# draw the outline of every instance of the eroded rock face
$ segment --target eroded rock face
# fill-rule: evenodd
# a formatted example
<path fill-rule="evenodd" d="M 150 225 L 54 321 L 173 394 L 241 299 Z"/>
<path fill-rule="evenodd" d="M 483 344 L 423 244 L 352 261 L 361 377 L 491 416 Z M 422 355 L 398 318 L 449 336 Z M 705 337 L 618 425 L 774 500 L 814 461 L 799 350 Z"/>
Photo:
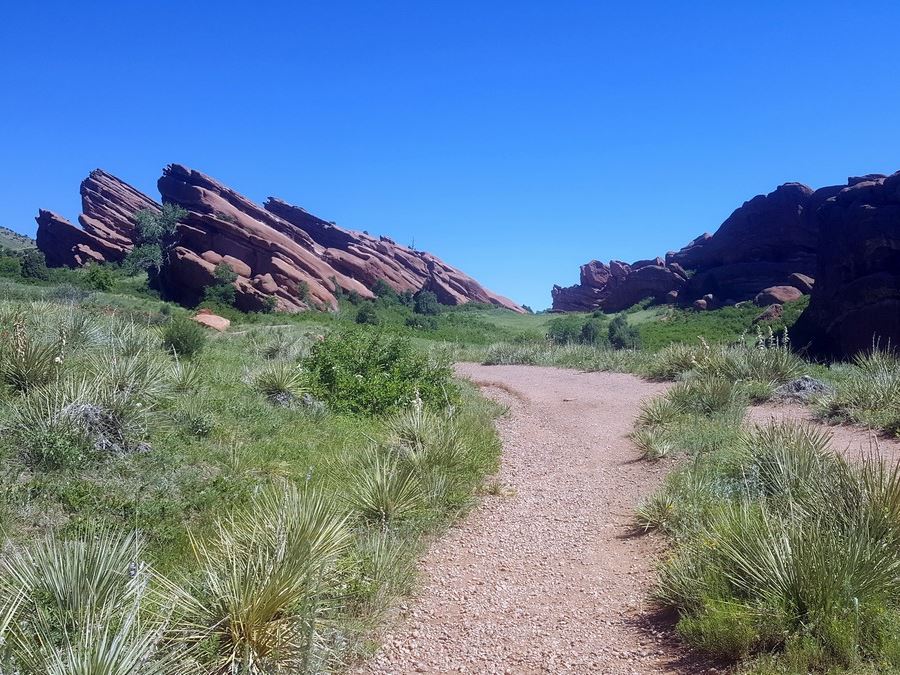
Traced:
<path fill-rule="evenodd" d="M 823 201 L 817 212 L 819 224 L 818 270 L 809 305 L 794 327 L 792 338 L 795 347 L 804 348 L 813 356 L 829 358 L 847 358 L 872 347 L 874 339 L 882 345 L 900 346 L 900 171 L 888 177 L 873 175 L 850 179 L 847 186 Z"/>
<path fill-rule="evenodd" d="M 75 267 L 91 262 L 113 262 L 122 260 L 133 247 L 132 237 L 136 226 L 135 214 L 142 210 L 159 211 L 160 207 L 158 203 L 119 179 L 97 168 L 80 185 L 83 212 L 79 217 L 80 229 L 65 219 L 49 211 L 41 210 L 37 218 L 38 228 L 37 235 L 38 247 L 45 255 L 48 265 Z"/>
<path fill-rule="evenodd" d="M 36 243 L 38 248 L 44 253 L 48 265 L 52 267 L 76 267 L 93 262 L 103 262 L 109 252 L 107 243 L 80 229 L 61 216 L 53 212 L 41 209 L 36 219 L 37 225 Z"/>
<path fill-rule="evenodd" d="M 667 253 L 665 260 L 660 258 L 638 261 L 632 264 L 610 263 L 607 274 L 618 282 L 587 277 L 583 266 L 580 286 L 565 288 L 553 287 L 554 309 L 563 310 L 600 308 L 606 311 L 619 311 L 623 302 L 637 302 L 648 296 L 663 301 L 674 299 L 670 292 L 677 291 L 677 303 L 689 306 L 710 293 L 724 301 L 735 302 L 752 299 L 764 288 L 795 284 L 796 274 L 811 282 L 815 275 L 818 238 L 818 221 L 809 212 L 835 192 L 835 187 L 816 191 L 798 183 L 786 183 L 769 194 L 755 197 L 736 209 L 714 234 L 702 234 L 679 251 Z"/>
<path fill-rule="evenodd" d="M 121 249 L 124 255 L 131 250 L 137 221 L 135 215 L 142 210 L 158 213 L 161 207 L 158 203 L 126 183 L 100 169 L 95 169 L 81 184 L 80 189 L 83 213 L 79 216 L 79 222 L 85 231 Z"/>
<path fill-rule="evenodd" d="M 608 265 L 595 260 L 581 267 L 580 284 L 566 288 L 555 286 L 552 291 L 553 309 L 559 311 L 589 311 L 599 308 L 610 312 L 621 311 L 651 296 L 656 302 L 667 302 L 677 297 L 686 280 L 678 271 L 666 265 L 664 260 L 659 259 L 640 261 L 631 265 L 618 261 L 611 261 Z"/>
<path fill-rule="evenodd" d="M 197 303 L 206 287 L 215 283 L 215 266 L 225 262 L 237 275 L 235 286 L 237 307 L 250 311 L 275 307 L 283 311 L 296 311 L 310 307 L 337 308 L 337 292 L 353 292 L 364 298 L 373 298 L 370 287 L 381 278 L 398 291 L 430 289 L 447 305 L 472 301 L 488 303 L 522 312 L 522 307 L 484 288 L 472 278 L 430 254 L 403 247 L 385 237 L 378 238 L 340 228 L 281 200 L 270 199 L 265 209 L 208 176 L 175 163 L 167 167 L 157 183 L 164 200 L 188 211 L 178 226 L 179 244 L 172 250 L 161 283 L 168 294 L 185 303 Z M 90 262 L 119 261 L 132 249 L 138 211 L 160 211 L 161 205 L 110 174 L 97 169 L 81 185 L 83 213 L 79 218 L 81 229 L 50 211 L 39 212 L 37 242 L 51 266 L 78 266 Z"/>
<path fill-rule="evenodd" d="M 490 292 L 468 275 L 448 265 L 430 253 L 415 250 L 401 245 L 386 237 L 377 238 L 362 232 L 347 230 L 314 216 L 300 207 L 289 204 L 277 198 L 269 197 L 263 208 L 305 232 L 322 250 L 321 257 L 333 267 L 370 288 L 379 280 L 385 281 L 396 291 L 416 291 L 423 288 L 433 291 L 442 303 L 450 305 L 462 304 L 470 301 L 495 305 L 522 312 L 521 307 L 504 297 Z"/>

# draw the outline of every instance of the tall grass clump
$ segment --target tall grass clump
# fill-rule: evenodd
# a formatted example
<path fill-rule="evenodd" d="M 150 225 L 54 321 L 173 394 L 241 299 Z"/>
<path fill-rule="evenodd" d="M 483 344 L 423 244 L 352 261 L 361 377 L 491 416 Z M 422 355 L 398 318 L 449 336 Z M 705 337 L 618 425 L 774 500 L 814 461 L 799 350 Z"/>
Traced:
<path fill-rule="evenodd" d="M 846 377 L 837 382 L 833 393 L 825 396 L 818 404 L 819 411 L 824 417 L 841 422 L 855 422 L 896 435 L 900 435 L 900 357 L 897 352 L 875 346 L 872 350 L 857 355 L 853 360 Z"/>
<path fill-rule="evenodd" d="M 784 654 L 773 658 L 802 664 L 799 673 L 818 668 L 850 668 L 876 663 L 888 668 L 900 666 L 897 651 L 887 647 L 900 636 L 900 594 L 896 591 L 900 576 L 900 510 L 900 470 L 887 468 L 877 457 L 857 465 L 848 463 L 829 452 L 829 435 L 804 426 L 782 422 L 750 431 L 729 447 L 697 457 L 693 463 L 669 476 L 661 491 L 644 503 L 638 513 L 639 525 L 663 530 L 673 537 L 673 553 L 662 565 L 657 593 L 660 602 L 679 610 L 678 630 L 689 643 L 719 656 L 740 659 L 771 650 Z"/>
<path fill-rule="evenodd" d="M 175 644 L 163 639 L 170 626 L 171 600 L 162 592 L 155 575 L 147 565 L 143 542 L 135 535 L 118 535 L 106 530 L 93 530 L 73 540 L 48 538 L 5 556 L 0 565 L 0 598 L 2 617 L 2 650 L 4 666 L 17 673 L 62 675 L 73 673 L 177 673 L 184 655 Z"/>
<path fill-rule="evenodd" d="M 192 320 L 186 316 L 176 316 L 162 330 L 162 342 L 165 349 L 183 358 L 193 358 L 203 350 L 207 340 L 205 329 L 197 322 Z"/>
<path fill-rule="evenodd" d="M 192 539 L 198 574 L 174 593 L 179 601 L 178 641 L 189 644 L 205 671 L 219 673 L 309 672 L 323 669 L 330 658 L 326 629 L 334 610 L 328 590 L 338 562 L 349 546 L 351 536 L 344 520 L 321 493 L 286 485 L 264 491 L 248 507 L 218 522 L 212 537 Z"/>

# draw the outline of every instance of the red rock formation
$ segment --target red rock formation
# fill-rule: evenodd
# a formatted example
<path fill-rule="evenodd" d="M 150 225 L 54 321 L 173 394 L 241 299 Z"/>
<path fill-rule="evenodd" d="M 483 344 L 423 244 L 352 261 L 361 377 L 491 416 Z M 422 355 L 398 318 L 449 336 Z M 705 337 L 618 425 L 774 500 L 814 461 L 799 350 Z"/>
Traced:
<path fill-rule="evenodd" d="M 273 304 L 282 311 L 295 311 L 309 307 L 336 308 L 338 291 L 353 292 L 365 298 L 373 297 L 369 287 L 381 278 L 399 291 L 428 288 L 445 304 L 458 304 L 470 301 L 488 303 L 522 312 L 522 307 L 485 289 L 473 279 L 430 254 L 403 247 L 385 237 L 378 239 L 362 233 L 344 230 L 277 199 L 270 199 L 266 210 L 208 176 L 179 165 L 169 165 L 157 184 L 165 201 L 181 206 L 188 212 L 178 227 L 179 244 L 172 250 L 161 283 L 170 295 L 186 303 L 197 303 L 207 286 L 217 283 L 214 273 L 217 265 L 224 262 L 239 276 L 234 283 L 238 308 L 257 311 Z M 81 183 L 83 213 L 79 218 L 83 230 L 51 212 L 40 211 L 37 243 L 51 266 L 79 266 L 87 262 L 120 261 L 132 249 L 137 213 L 142 210 L 159 211 L 161 205 L 110 174 L 98 169 Z"/>
<path fill-rule="evenodd" d="M 44 254 L 48 265 L 52 267 L 77 267 L 93 262 L 103 262 L 118 255 L 118 248 L 80 229 L 61 216 L 50 211 L 41 209 L 36 219 L 37 224 L 36 245 Z"/>
<path fill-rule="evenodd" d="M 607 311 L 619 311 L 624 303 L 637 302 L 646 297 L 653 297 L 659 301 L 673 301 L 672 291 L 677 291 L 677 301 L 687 306 L 711 293 L 716 299 L 715 304 L 753 299 L 763 288 L 794 284 L 793 274 L 799 274 L 811 282 L 815 272 L 818 223 L 810 214 L 819 202 L 834 193 L 832 187 L 815 192 L 799 183 L 786 183 L 769 194 L 755 197 L 736 209 L 713 235 L 703 234 L 679 251 L 667 253 L 666 259 L 642 260 L 629 265 L 622 263 L 610 264 L 608 275 L 617 282 L 585 278 L 583 266 L 581 284 L 574 287 L 553 289 L 554 309 L 566 310 L 602 308 Z M 708 309 L 711 303 L 707 300 L 704 304 Z"/>
<path fill-rule="evenodd" d="M 900 171 L 890 176 L 872 175 L 850 179 L 847 186 L 823 201 L 817 212 L 819 224 L 818 271 L 808 307 L 793 327 L 792 340 L 795 347 L 807 350 L 811 355 L 828 358 L 847 358 L 872 347 L 874 341 L 879 341 L 881 346 L 897 348 L 900 343 Z"/>
<path fill-rule="evenodd" d="M 82 213 L 78 220 L 85 231 L 116 246 L 120 247 L 124 254 L 132 249 L 134 232 L 137 225 L 135 214 L 141 211 L 159 212 L 161 205 L 126 183 L 100 169 L 96 169 L 81 183 Z"/>
<path fill-rule="evenodd" d="M 248 311 L 264 309 L 272 296 L 280 311 L 296 311 L 310 306 L 337 307 L 335 288 L 353 291 L 365 298 L 374 297 L 366 286 L 331 267 L 323 258 L 324 249 L 313 241 L 305 231 L 285 221 L 208 176 L 174 163 L 166 168 L 157 185 L 165 202 L 175 204 L 188 211 L 178 227 L 179 242 L 172 252 L 163 282 L 167 290 L 185 302 L 196 302 L 206 286 L 213 284 L 215 266 L 223 262 L 229 264 L 238 276 L 235 282 L 237 307 Z"/>
<path fill-rule="evenodd" d="M 490 292 L 464 273 L 450 266 L 431 254 L 403 246 L 386 237 L 376 238 L 365 233 L 340 228 L 309 213 L 300 207 L 292 205 L 271 196 L 264 205 L 265 209 L 303 231 L 323 249 L 321 257 L 337 270 L 371 288 L 379 280 L 383 280 L 398 292 L 423 289 L 432 290 L 443 304 L 456 305 L 471 302 L 491 304 L 520 312 L 522 308 L 506 298 Z"/>
<path fill-rule="evenodd" d="M 782 304 L 798 300 L 803 296 L 803 292 L 795 287 L 787 285 L 781 285 L 766 288 L 756 295 L 754 299 L 755 304 L 761 307 L 765 307 L 774 304 Z"/>
<path fill-rule="evenodd" d="M 580 284 L 566 288 L 554 286 L 552 290 L 553 309 L 559 311 L 589 311 L 598 308 L 611 312 L 620 311 L 650 297 L 659 302 L 665 302 L 672 298 L 673 292 L 677 298 L 679 290 L 686 282 L 685 278 L 661 259 L 639 261 L 632 265 L 618 261 L 611 261 L 608 266 L 595 260 L 581 267 Z"/>
<path fill-rule="evenodd" d="M 79 221 L 83 229 L 79 229 L 65 219 L 47 211 L 41 211 L 38 217 L 38 247 L 44 252 L 48 265 L 76 267 L 91 261 L 97 262 L 118 261 L 124 258 L 133 246 L 132 237 L 136 225 L 135 214 L 141 210 L 159 211 L 159 204 L 122 181 L 97 168 L 81 184 L 82 210 Z"/>

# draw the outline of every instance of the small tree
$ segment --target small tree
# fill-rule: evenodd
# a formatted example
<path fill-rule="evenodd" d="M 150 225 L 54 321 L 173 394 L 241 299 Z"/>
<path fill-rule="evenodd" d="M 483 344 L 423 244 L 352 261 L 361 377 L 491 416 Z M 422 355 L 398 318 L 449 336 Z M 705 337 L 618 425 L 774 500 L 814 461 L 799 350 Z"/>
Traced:
<path fill-rule="evenodd" d="M 609 326 L 608 333 L 609 342 L 615 349 L 635 349 L 640 347 L 640 335 L 638 329 L 634 326 L 630 325 L 624 315 L 620 314 L 613 319 Z"/>
<path fill-rule="evenodd" d="M 124 263 L 126 268 L 133 273 L 140 271 L 146 271 L 152 284 L 156 284 L 166 263 L 169 251 L 177 244 L 177 223 L 189 213 L 175 204 L 164 204 L 159 212 L 147 209 L 139 211 L 134 215 L 137 222 L 133 238 L 135 246 L 126 258 Z"/>
<path fill-rule="evenodd" d="M 229 306 L 234 306 L 236 295 L 234 284 L 238 276 L 231 266 L 223 261 L 216 265 L 214 272 L 215 282 L 204 289 L 204 301 Z"/>
<path fill-rule="evenodd" d="M 115 284 L 115 277 L 109 266 L 97 264 L 92 264 L 88 266 L 85 276 L 86 284 L 95 290 L 104 291 L 111 291 Z"/>
<path fill-rule="evenodd" d="M 379 318 L 374 306 L 372 303 L 368 302 L 360 306 L 357 312 L 355 319 L 357 324 L 364 324 L 377 325 L 379 322 Z"/>
<path fill-rule="evenodd" d="M 398 298 L 396 291 L 383 279 L 376 280 L 371 289 L 375 296 L 383 299 L 396 302 Z"/>
<path fill-rule="evenodd" d="M 436 295 L 433 291 L 421 290 L 414 295 L 414 309 L 415 313 L 426 315 L 436 315 L 440 313 L 440 304 Z"/>
<path fill-rule="evenodd" d="M 21 259 L 21 274 L 23 278 L 43 280 L 48 280 L 50 276 L 45 257 L 41 251 L 36 249 L 29 249 L 22 254 Z"/>

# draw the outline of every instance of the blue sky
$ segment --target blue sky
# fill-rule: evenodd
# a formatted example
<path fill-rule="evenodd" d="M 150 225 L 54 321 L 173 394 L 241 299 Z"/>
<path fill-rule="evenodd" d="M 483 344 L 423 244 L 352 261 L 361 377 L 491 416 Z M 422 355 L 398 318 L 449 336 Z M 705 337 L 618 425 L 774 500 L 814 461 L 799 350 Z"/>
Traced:
<path fill-rule="evenodd" d="M 210 174 L 257 201 L 274 194 L 346 227 L 384 234 L 438 254 L 495 290 L 539 309 L 549 305 L 551 284 L 574 284 L 580 264 L 592 258 L 634 260 L 678 248 L 703 231 L 714 230 L 742 201 L 791 179 L 817 186 L 845 181 L 846 175 L 900 170 L 900 79 L 896 50 L 900 11 L 898 3 L 794 2 L 701 3 L 507 2 L 158 2 L 8 2 L 0 34 L 0 225 L 31 233 L 38 207 L 59 211 L 73 220 L 79 212 L 78 184 L 90 170 L 100 166 L 156 197 L 155 181 L 165 163 L 181 162 Z"/>

